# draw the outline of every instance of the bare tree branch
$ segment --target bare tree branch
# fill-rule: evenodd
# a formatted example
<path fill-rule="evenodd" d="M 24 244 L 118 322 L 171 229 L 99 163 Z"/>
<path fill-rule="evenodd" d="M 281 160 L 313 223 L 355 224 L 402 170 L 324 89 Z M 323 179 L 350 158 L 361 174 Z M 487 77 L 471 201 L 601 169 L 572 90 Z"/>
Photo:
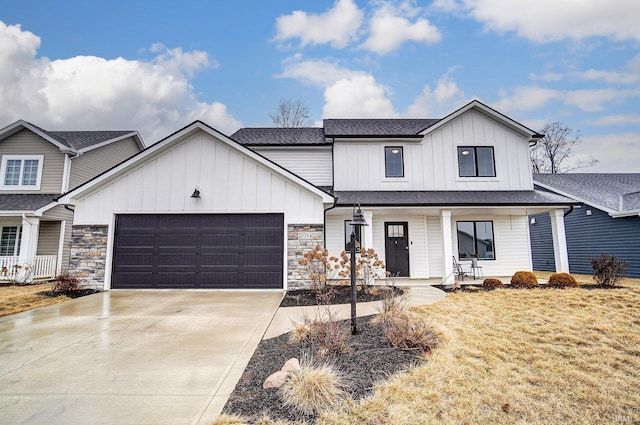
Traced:
<path fill-rule="evenodd" d="M 277 127 L 289 128 L 300 127 L 306 127 L 311 125 L 310 112 L 309 107 L 304 102 L 299 99 L 294 100 L 290 99 L 281 99 L 278 106 L 277 112 L 274 114 L 268 114 L 271 118 L 276 126 Z"/>
<path fill-rule="evenodd" d="M 567 161 L 571 159 L 574 153 L 573 148 L 581 143 L 580 134 L 579 130 L 575 132 L 575 136 L 570 135 L 574 132 L 573 129 L 566 127 L 560 122 L 555 122 L 545 125 L 541 132 L 546 135 L 541 139 L 532 147 L 530 152 L 531 156 L 532 169 L 534 173 L 564 173 L 578 169 L 592 166 L 600 162 L 592 157 L 586 160 L 581 160 L 573 161 L 573 165 L 568 165 Z"/>

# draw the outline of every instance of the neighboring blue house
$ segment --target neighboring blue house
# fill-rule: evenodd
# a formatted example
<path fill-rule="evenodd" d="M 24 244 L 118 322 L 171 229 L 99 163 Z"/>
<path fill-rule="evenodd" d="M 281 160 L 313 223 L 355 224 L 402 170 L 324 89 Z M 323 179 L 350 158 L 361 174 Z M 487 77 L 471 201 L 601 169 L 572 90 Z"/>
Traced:
<path fill-rule="evenodd" d="M 545 190 L 572 198 L 585 204 L 581 207 L 572 211 L 566 210 L 565 226 L 570 272 L 575 273 L 592 274 L 592 269 L 588 260 L 601 254 L 609 254 L 620 258 L 628 263 L 628 277 L 640 277 L 640 173 L 617 174 L 574 173 L 576 174 L 537 174 L 533 176 L 536 189 Z M 551 236 L 551 222 L 548 214 L 539 214 L 530 216 L 530 235 L 534 270 L 555 271 L 553 244 Z"/>

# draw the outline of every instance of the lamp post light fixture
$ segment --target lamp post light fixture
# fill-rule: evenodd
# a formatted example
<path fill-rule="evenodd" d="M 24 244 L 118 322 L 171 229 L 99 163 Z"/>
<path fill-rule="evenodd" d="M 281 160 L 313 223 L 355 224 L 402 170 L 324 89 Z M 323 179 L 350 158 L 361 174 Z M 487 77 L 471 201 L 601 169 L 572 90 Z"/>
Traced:
<path fill-rule="evenodd" d="M 359 204 L 353 206 L 353 213 L 352 220 L 349 224 L 351 225 L 352 229 L 350 237 L 350 264 L 351 272 L 350 276 L 351 280 L 351 332 L 353 336 L 357 333 L 356 316 L 356 297 L 357 293 L 356 282 L 356 234 L 355 232 L 356 226 L 368 226 L 368 224 L 365 220 Z"/>

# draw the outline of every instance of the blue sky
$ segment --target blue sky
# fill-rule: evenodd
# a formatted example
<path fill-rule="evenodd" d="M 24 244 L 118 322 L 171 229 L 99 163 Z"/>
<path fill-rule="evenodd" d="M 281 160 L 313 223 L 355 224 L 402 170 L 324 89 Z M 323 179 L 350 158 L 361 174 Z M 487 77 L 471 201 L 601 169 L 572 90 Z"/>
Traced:
<path fill-rule="evenodd" d="M 243 126 L 273 126 L 268 114 L 275 112 L 280 98 L 300 99 L 310 107 L 313 121 L 319 124 L 323 118 L 382 117 L 439 118 L 470 101 L 476 98 L 538 131 L 546 123 L 558 121 L 581 132 L 583 143 L 576 150 L 576 159 L 597 158 L 601 163 L 582 172 L 640 172 L 640 0 L 446 0 L 424 1 L 343 0 L 329 1 L 105 1 L 0 1 L 0 127 L 22 118 L 47 129 L 136 129 L 149 145 L 198 118 L 227 134 Z"/>

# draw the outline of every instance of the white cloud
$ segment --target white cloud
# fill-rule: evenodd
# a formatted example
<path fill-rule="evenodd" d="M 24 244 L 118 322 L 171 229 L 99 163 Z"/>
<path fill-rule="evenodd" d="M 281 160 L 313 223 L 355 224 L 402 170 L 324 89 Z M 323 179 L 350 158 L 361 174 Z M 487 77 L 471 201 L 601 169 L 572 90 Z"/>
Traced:
<path fill-rule="evenodd" d="M 210 104 L 198 101 L 187 77 L 205 68 L 217 66 L 206 53 L 198 51 L 184 52 L 180 49 L 168 49 L 161 45 L 154 45 L 151 50 L 159 54 L 149 62 L 119 58 L 111 60 L 93 56 L 81 56 L 52 61 L 36 57 L 41 40 L 31 33 L 23 30 L 18 25 L 8 26 L 0 21 L 0 104 L 12 106 L 0 109 L 0 123 L 6 125 L 18 119 L 25 119 L 50 130 L 80 130 L 127 129 L 140 131 L 147 144 L 154 142 L 196 119 L 202 119 L 222 132 L 230 133 L 242 125 L 226 111 L 226 106 L 216 102 Z"/>
<path fill-rule="evenodd" d="M 363 74 L 352 77 L 340 79 L 333 84 L 327 87 L 324 92 L 325 102 L 323 113 L 324 118 L 392 118 L 397 116 L 392 104 L 387 95 L 388 89 L 376 82 L 375 78 L 370 75 Z"/>
<path fill-rule="evenodd" d="M 617 0 L 613 2 L 604 2 L 600 0 L 565 1 L 549 0 L 532 0 L 524 1 L 502 0 L 463 0 L 463 2 L 441 1 L 444 10 L 454 11 L 464 9 L 475 19 L 484 23 L 486 29 L 502 33 L 513 31 L 520 36 L 536 42 L 547 42 L 568 39 L 580 40 L 592 37 L 604 37 L 614 40 L 640 40 L 640 3 L 636 0 Z"/>
<path fill-rule="evenodd" d="M 629 90 L 603 89 L 585 89 L 569 91 L 566 91 L 563 97 L 565 104 L 575 106 L 586 112 L 598 112 L 604 110 L 606 103 L 613 102 L 620 102 L 627 98 L 640 96 L 640 88 Z"/>
<path fill-rule="evenodd" d="M 406 2 L 395 8 L 391 3 L 384 3 L 375 12 L 369 24 L 369 37 L 365 42 L 360 45 L 360 48 L 372 51 L 380 55 L 385 55 L 395 50 L 407 41 L 413 41 L 428 44 L 433 44 L 439 42 L 442 37 L 438 29 L 434 26 L 425 18 L 419 18 L 412 23 L 409 19 L 419 11 Z"/>
<path fill-rule="evenodd" d="M 591 135 L 582 137 L 583 143 L 576 149 L 575 160 L 585 160 L 592 156 L 600 161 L 596 166 L 578 170 L 584 172 L 640 172 L 640 133 L 623 133 L 619 134 Z"/>
<path fill-rule="evenodd" d="M 539 81 L 552 82 L 559 81 L 563 79 L 563 74 L 559 73 L 549 72 L 541 74 L 530 73 L 529 76 L 533 81 Z"/>
<path fill-rule="evenodd" d="M 276 20 L 276 32 L 275 41 L 284 41 L 299 37 L 301 45 L 329 44 L 335 48 L 344 48 L 351 40 L 355 38 L 364 18 L 364 14 L 352 0 L 337 0 L 331 9 L 322 14 L 309 14 L 300 10 L 295 11 L 288 15 L 279 16 Z"/>
<path fill-rule="evenodd" d="M 406 116 L 413 118 L 425 118 L 442 117 L 464 105 L 467 101 L 463 92 L 449 75 L 445 74 L 438 81 L 433 91 L 428 85 L 424 87 L 422 92 L 414 101 L 407 110 Z"/>
<path fill-rule="evenodd" d="M 530 111 L 539 109 L 552 100 L 557 98 L 561 95 L 559 91 L 536 86 L 522 86 L 514 88 L 510 96 L 505 92 L 501 93 L 501 98 L 496 102 L 492 103 L 492 107 L 496 108 L 497 110 L 506 112 L 513 111 Z"/>
<path fill-rule="evenodd" d="M 640 55 L 637 55 L 624 65 L 621 70 L 602 70 L 590 69 L 586 71 L 577 73 L 578 78 L 589 81 L 594 81 L 601 80 L 609 84 L 634 84 L 640 82 Z"/>
<path fill-rule="evenodd" d="M 614 115 L 602 116 L 590 122 L 594 125 L 606 126 L 609 125 L 631 125 L 640 124 L 640 115 L 626 114 L 622 114 L 618 115 Z"/>
<path fill-rule="evenodd" d="M 330 85 L 341 79 L 366 74 L 363 72 L 350 70 L 340 66 L 328 60 L 314 59 L 304 61 L 299 53 L 286 59 L 283 62 L 284 69 L 282 73 L 275 76 L 279 78 L 291 78 L 309 84 L 317 85 L 323 87 Z"/>

